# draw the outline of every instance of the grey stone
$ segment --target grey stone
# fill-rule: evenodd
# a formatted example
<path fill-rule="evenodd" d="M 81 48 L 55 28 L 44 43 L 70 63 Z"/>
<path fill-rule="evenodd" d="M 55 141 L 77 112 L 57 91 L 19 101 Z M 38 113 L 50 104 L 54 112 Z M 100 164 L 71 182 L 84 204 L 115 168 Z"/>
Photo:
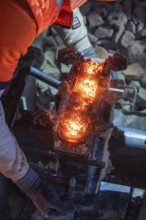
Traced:
<path fill-rule="evenodd" d="M 60 77 L 60 71 L 57 65 L 56 64 L 57 49 L 53 49 L 51 50 L 51 49 L 49 50 L 44 53 L 45 61 L 41 68 L 41 69 L 44 73 L 48 74 L 53 77 L 57 79 L 61 78 Z"/>
<path fill-rule="evenodd" d="M 47 28 L 44 32 L 43 32 L 33 41 L 32 46 L 36 47 L 40 49 L 42 49 L 42 45 L 44 38 L 46 38 L 48 30 Z"/>
<path fill-rule="evenodd" d="M 49 109 L 49 104 L 51 100 L 52 96 L 52 94 L 50 88 L 47 88 L 46 86 L 46 91 L 45 91 L 41 94 L 39 95 L 37 99 L 37 103 L 36 104 L 39 109 L 44 107 L 48 109 Z"/>
<path fill-rule="evenodd" d="M 132 45 L 135 39 L 135 37 L 133 33 L 129 31 L 125 31 L 125 32 L 121 39 L 121 45 L 125 48 L 126 48 Z"/>
<path fill-rule="evenodd" d="M 115 26 L 116 27 L 120 29 L 120 28 L 122 25 L 126 25 L 128 20 L 127 17 L 124 12 L 120 11 L 122 12 L 113 12 L 110 14 L 109 15 L 107 18 L 107 19 L 110 23 L 110 24 Z"/>
<path fill-rule="evenodd" d="M 136 33 L 136 26 L 133 21 L 130 21 L 127 26 L 127 30 L 133 33 Z"/>
<path fill-rule="evenodd" d="M 136 6 L 138 7 L 135 7 L 134 14 L 138 20 L 138 22 L 142 22 L 145 23 L 146 19 L 146 9 L 140 6 Z"/>
<path fill-rule="evenodd" d="M 89 23 L 89 28 L 92 29 L 99 26 L 100 25 L 102 25 L 104 23 L 102 17 L 99 15 L 98 14 L 96 11 L 91 11 L 88 16 L 87 19 Z"/>
<path fill-rule="evenodd" d="M 68 66 L 62 63 L 61 64 L 60 66 L 61 74 L 68 73 L 69 73 L 70 69 L 71 69 L 71 65 L 68 65 Z"/>
<path fill-rule="evenodd" d="M 111 49 L 115 51 L 117 47 L 113 41 L 112 39 L 114 38 L 110 39 L 106 38 L 104 39 L 102 39 L 98 40 L 97 45 L 101 46 L 109 50 L 110 49 Z"/>
<path fill-rule="evenodd" d="M 64 42 L 60 36 L 58 35 L 55 36 L 55 41 L 56 41 L 58 45 L 63 45 L 64 43 Z"/>
<path fill-rule="evenodd" d="M 104 27 L 100 27 L 95 31 L 95 35 L 96 35 L 98 39 L 109 38 L 111 38 L 113 34 L 114 30 L 113 32 L 113 29 L 111 29 Z"/>
<path fill-rule="evenodd" d="M 114 11 L 118 13 L 121 12 L 123 12 L 123 4 L 122 4 L 118 1 L 116 1 L 114 5 Z"/>
<path fill-rule="evenodd" d="M 146 37 L 146 28 L 144 28 L 141 33 L 142 38 L 143 37 Z"/>
<path fill-rule="evenodd" d="M 132 43 L 131 47 L 127 48 L 128 55 L 130 63 L 131 62 L 138 62 L 145 65 L 146 61 L 146 54 L 144 53 L 145 49 L 145 43 L 143 41 L 137 40 Z"/>
<path fill-rule="evenodd" d="M 139 21 L 138 22 L 137 16 L 136 18 L 134 14 L 132 14 L 131 18 L 135 25 L 138 25 Z"/>
<path fill-rule="evenodd" d="M 124 99 L 119 99 L 116 103 L 116 107 L 119 108 L 123 108 L 121 109 L 126 108 L 124 109 L 130 111 L 131 109 L 131 105 L 129 101 L 125 101 Z"/>
<path fill-rule="evenodd" d="M 117 30 L 115 34 L 115 43 L 118 43 L 125 30 L 125 26 L 123 24 L 120 28 L 120 29 Z"/>
<path fill-rule="evenodd" d="M 142 64 L 144 66 L 146 66 L 146 53 L 144 53 L 141 55 L 141 59 L 138 60 L 138 62 Z"/>
<path fill-rule="evenodd" d="M 145 89 L 146 89 L 146 75 L 142 77 L 141 76 L 140 82 L 141 86 Z"/>
<path fill-rule="evenodd" d="M 88 1 L 80 7 L 80 10 L 83 16 L 87 15 L 91 10 L 91 3 L 92 2 Z"/>
<path fill-rule="evenodd" d="M 131 81 L 128 85 L 128 86 L 134 88 L 132 89 L 128 89 L 128 93 L 133 94 L 134 96 L 135 92 L 139 91 L 140 85 L 139 81 Z"/>
<path fill-rule="evenodd" d="M 128 18 L 132 17 L 131 16 L 132 10 L 132 0 L 127 0 L 125 1 L 124 1 L 123 5 L 123 9 Z"/>
<path fill-rule="evenodd" d="M 98 39 L 94 34 L 90 33 L 88 33 L 89 41 L 90 39 L 91 44 L 95 45 L 97 43 Z"/>
<path fill-rule="evenodd" d="M 53 36 L 48 36 L 44 38 L 43 41 L 43 46 L 46 47 L 51 47 L 54 46 L 52 47 L 57 46 L 57 42 L 55 40 Z"/>
<path fill-rule="evenodd" d="M 106 18 L 106 17 L 108 14 L 107 8 L 103 6 L 95 8 L 95 10 L 103 19 Z"/>
<path fill-rule="evenodd" d="M 141 87 L 139 90 L 136 101 L 137 105 L 143 108 L 146 108 L 146 89 L 145 89 Z"/>
<path fill-rule="evenodd" d="M 144 74 L 144 68 L 138 63 L 133 63 L 129 65 L 128 65 L 127 69 L 123 71 L 123 73 L 126 79 L 129 80 L 139 80 Z"/>
<path fill-rule="evenodd" d="M 105 7 L 108 11 L 108 5 L 103 3 L 104 2 L 96 1 L 90 1 L 93 3 L 91 5 L 93 6 L 91 6 L 93 10 L 96 8 L 98 9 L 99 7 L 99 9 L 103 7 Z"/>
<path fill-rule="evenodd" d="M 134 81 L 132 80 L 128 85 L 128 86 L 136 89 L 137 90 L 139 90 L 140 86 L 141 86 L 139 81 Z"/>
<path fill-rule="evenodd" d="M 145 45 L 145 41 L 139 40 L 135 40 L 137 41 L 134 41 L 132 45 L 134 51 L 135 49 L 137 54 L 139 51 L 139 54 L 143 53 L 145 50 L 146 46 Z"/>
<path fill-rule="evenodd" d="M 122 107 L 123 111 L 128 112 L 130 112 L 132 110 L 132 106 L 130 104 L 128 105 L 129 104 L 125 105 Z"/>
<path fill-rule="evenodd" d="M 137 32 L 140 32 L 144 29 L 145 25 L 144 23 L 140 22 L 137 26 Z"/>

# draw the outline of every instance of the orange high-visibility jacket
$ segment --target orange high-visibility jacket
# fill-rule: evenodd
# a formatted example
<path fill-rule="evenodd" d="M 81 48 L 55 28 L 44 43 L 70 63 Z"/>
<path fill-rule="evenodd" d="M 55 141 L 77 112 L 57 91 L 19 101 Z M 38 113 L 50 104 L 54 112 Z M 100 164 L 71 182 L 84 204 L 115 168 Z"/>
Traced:
<path fill-rule="evenodd" d="M 27 2 L 29 5 L 33 13 L 36 20 L 37 24 L 39 28 L 39 32 L 42 32 L 44 29 L 45 28 L 55 22 L 56 23 L 66 26 L 71 26 L 72 24 L 72 10 L 79 7 L 87 1 L 88 0 L 53 0 L 27 0 Z"/>
<path fill-rule="evenodd" d="M 27 1 L 21 0 L 1 0 L 0 3 L 0 89 L 4 89 L 8 83 L 12 78 L 14 72 L 18 64 L 20 56 L 25 55 L 28 48 L 36 37 L 44 30 L 53 23 L 57 23 L 66 26 L 72 26 L 72 17 L 73 15 L 72 10 L 79 7 L 88 0 L 25 0 Z M 99 1 L 115 1 L 113 0 L 96 0 Z"/>
<path fill-rule="evenodd" d="M 72 26 L 72 17 L 73 15 L 72 10 L 78 7 L 83 4 L 87 0 L 25 0 L 27 1 L 21 0 L 1 0 L 0 3 L 0 89 L 4 89 L 8 83 L 11 79 L 16 68 L 18 64 L 19 59 L 21 55 L 25 55 L 29 46 L 30 46 L 33 40 L 44 30 L 49 26 L 55 22 L 67 26 Z"/>

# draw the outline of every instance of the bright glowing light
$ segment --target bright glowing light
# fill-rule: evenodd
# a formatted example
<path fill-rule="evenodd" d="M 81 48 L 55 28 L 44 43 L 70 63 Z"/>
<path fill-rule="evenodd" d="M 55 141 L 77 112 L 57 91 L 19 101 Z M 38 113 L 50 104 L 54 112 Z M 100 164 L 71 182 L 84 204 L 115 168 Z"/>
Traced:
<path fill-rule="evenodd" d="M 94 75 L 92 76 L 97 75 L 97 73 L 101 72 L 103 69 L 103 63 L 93 62 L 94 63 L 91 62 L 89 63 L 85 63 L 84 68 L 83 66 L 83 70 L 86 74 L 90 75 Z"/>
<path fill-rule="evenodd" d="M 77 74 L 74 86 L 72 89 L 71 94 L 71 98 L 70 102 L 66 103 L 66 107 L 64 112 L 62 112 L 59 123 L 60 125 L 60 129 L 59 131 L 60 137 L 70 142 L 76 143 L 84 140 L 88 131 L 88 127 L 90 122 L 90 112 L 92 105 L 93 104 L 98 91 L 98 77 L 96 76 L 100 75 L 103 68 L 103 64 L 96 62 L 94 62 L 90 60 L 91 61 L 85 61 L 79 69 L 80 73 Z"/>
<path fill-rule="evenodd" d="M 62 121 L 61 126 L 63 126 L 63 129 L 61 131 L 62 136 L 67 139 L 71 141 L 78 139 L 84 138 L 83 137 L 86 131 L 87 127 L 87 123 L 84 121 L 82 119 L 81 115 L 74 114 L 76 115 L 68 117 L 67 116 L 66 114 L 66 118 L 63 120 Z"/>
<path fill-rule="evenodd" d="M 83 79 L 83 81 L 79 83 L 78 87 L 80 91 L 80 95 L 87 98 L 95 98 L 96 94 L 97 86 L 97 82 L 94 80 L 87 79 Z"/>
<path fill-rule="evenodd" d="M 79 134 L 77 133 L 82 130 L 83 126 L 84 125 L 79 124 L 78 121 L 74 121 L 70 120 L 69 122 L 69 120 L 65 122 L 64 123 L 68 132 L 71 136 L 75 136 Z"/>

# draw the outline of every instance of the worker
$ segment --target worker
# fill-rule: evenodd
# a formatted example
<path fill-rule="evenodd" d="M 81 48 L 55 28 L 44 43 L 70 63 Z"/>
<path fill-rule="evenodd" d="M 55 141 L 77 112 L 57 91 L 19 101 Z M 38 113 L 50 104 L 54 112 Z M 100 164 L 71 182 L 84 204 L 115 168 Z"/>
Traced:
<path fill-rule="evenodd" d="M 80 47 L 84 51 L 85 55 L 94 57 L 95 53 L 87 37 L 87 31 L 85 27 L 83 27 L 83 32 L 78 32 L 78 28 L 82 28 L 83 22 L 80 16 L 78 18 L 77 14 L 79 11 L 74 9 L 78 8 L 87 1 L 85 0 L 26 0 L 0 0 L 0 95 L 1 95 L 10 82 L 18 63 L 20 57 L 26 54 L 28 48 L 36 37 L 49 26 L 54 23 L 68 27 L 62 32 L 62 36 L 65 37 L 66 42 L 70 44 L 74 44 L 76 48 Z M 64 201 L 62 202 L 56 192 L 50 187 L 44 184 L 37 173 L 30 167 L 24 154 L 20 148 L 13 134 L 12 134 L 5 121 L 5 117 L 1 100 L 0 103 L 0 172 L 6 177 L 12 180 L 32 201 L 46 219 L 48 218 L 48 210 L 51 208 L 66 214 L 73 210 L 73 206 L 71 201 Z M 72 39 L 73 33 L 75 33 L 74 37 Z M 74 11 L 75 16 L 72 15 Z M 73 28 L 68 29 L 69 27 Z"/>

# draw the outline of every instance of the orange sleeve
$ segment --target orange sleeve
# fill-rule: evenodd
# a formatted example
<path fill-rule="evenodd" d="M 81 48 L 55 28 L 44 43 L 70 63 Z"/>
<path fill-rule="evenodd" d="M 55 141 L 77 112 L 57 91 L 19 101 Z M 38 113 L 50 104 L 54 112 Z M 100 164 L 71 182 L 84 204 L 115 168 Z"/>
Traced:
<path fill-rule="evenodd" d="M 11 0 L 3 0 L 1 1 L 0 2 L 0 80 L 3 84 L 11 79 L 16 68 L 17 67 L 20 56 L 25 54 L 27 51 L 27 49 L 30 45 L 36 36 L 37 34 L 37 29 L 36 24 L 32 17 L 25 11 Z"/>

